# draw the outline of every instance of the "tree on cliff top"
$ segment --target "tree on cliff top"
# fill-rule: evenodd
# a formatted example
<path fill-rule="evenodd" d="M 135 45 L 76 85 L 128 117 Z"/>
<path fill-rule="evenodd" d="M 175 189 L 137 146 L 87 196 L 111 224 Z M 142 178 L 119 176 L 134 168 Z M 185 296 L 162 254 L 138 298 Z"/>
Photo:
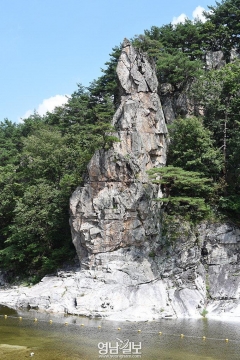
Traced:
<path fill-rule="evenodd" d="M 217 41 L 215 50 L 222 50 L 227 55 L 229 60 L 231 49 L 237 49 L 237 51 L 240 51 L 240 0 L 223 0 L 220 2 L 216 2 L 216 6 L 208 6 L 210 11 L 204 13 L 209 22 L 214 25 L 215 37 Z"/>

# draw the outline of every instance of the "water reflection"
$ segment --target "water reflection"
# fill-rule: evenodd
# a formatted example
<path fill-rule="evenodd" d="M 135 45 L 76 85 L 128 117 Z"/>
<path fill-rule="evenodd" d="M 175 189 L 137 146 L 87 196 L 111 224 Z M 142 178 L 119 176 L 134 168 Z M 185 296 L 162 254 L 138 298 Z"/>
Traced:
<path fill-rule="evenodd" d="M 33 359 L 46 360 L 92 360 L 99 359 L 99 351 L 98 344 L 102 343 L 113 349 L 117 342 L 121 341 L 123 346 L 130 343 L 134 346 L 141 344 L 141 359 L 152 360 L 240 360 L 240 327 L 238 322 L 224 322 L 205 319 L 197 320 L 188 319 L 178 320 L 165 320 L 154 322 L 131 323 L 127 322 L 116 322 L 60 315 L 56 316 L 34 312 L 17 312 L 1 307 L 0 313 L 8 315 L 6 319 L 1 315 L 0 320 L 0 360 L 21 360 L 30 357 L 30 353 L 34 352 Z M 107 358 L 120 358 L 123 353 L 121 349 L 111 353 L 108 347 Z M 131 349 L 130 355 L 132 359 L 135 350 Z M 202 337 L 206 335 L 206 341 Z M 183 338 L 179 334 L 184 334 Z M 228 338 L 228 343 L 224 340 Z M 39 320 L 34 321 L 35 317 Z"/>

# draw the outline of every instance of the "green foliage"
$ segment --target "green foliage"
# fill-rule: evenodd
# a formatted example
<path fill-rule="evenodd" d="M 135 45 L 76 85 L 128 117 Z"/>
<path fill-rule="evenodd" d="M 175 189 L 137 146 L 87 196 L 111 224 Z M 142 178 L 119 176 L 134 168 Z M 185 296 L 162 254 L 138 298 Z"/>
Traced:
<path fill-rule="evenodd" d="M 240 49 L 240 39 L 239 35 L 240 31 L 240 0 L 223 0 L 220 2 L 216 2 L 216 6 L 208 6 L 210 11 L 206 12 L 205 15 L 209 22 L 214 25 L 214 35 L 216 39 L 214 50 L 222 50 L 225 54 L 229 56 L 232 49 L 235 48 L 239 51 Z"/>
<path fill-rule="evenodd" d="M 151 37 L 147 35 L 137 35 L 132 41 L 133 46 L 140 49 L 147 54 L 150 59 L 156 62 L 156 61 L 161 55 L 161 54 L 164 50 L 163 44 L 157 39 Z"/>
<path fill-rule="evenodd" d="M 219 208 L 225 213 L 231 216 L 231 215 L 234 216 L 235 220 L 239 223 L 240 209 L 240 195 L 238 194 L 234 194 L 236 195 L 233 195 L 222 197 L 219 199 Z"/>
<path fill-rule="evenodd" d="M 4 248 L 4 243 L 7 238 L 9 231 L 9 226 L 12 221 L 14 216 L 13 212 L 16 204 L 16 199 L 21 193 L 21 185 L 17 181 L 17 166 L 10 164 L 0 167 L 0 249 Z"/>
<path fill-rule="evenodd" d="M 134 38 L 133 41 L 134 46 L 138 47 L 142 50 L 146 52 L 149 57 L 155 61 L 157 76 L 160 83 L 171 83 L 177 90 L 184 88 L 185 85 L 195 77 L 201 74 L 202 65 L 201 61 L 197 60 L 197 45 L 194 47 L 192 43 L 193 39 L 193 30 L 197 35 L 197 26 L 190 21 L 187 21 L 186 24 L 178 24 L 176 28 L 172 24 L 161 27 L 163 28 L 152 27 L 150 31 L 145 30 L 145 35 L 140 35 Z"/>
<path fill-rule="evenodd" d="M 14 211 L 14 220 L 10 228 L 10 235 L 5 242 L 6 246 L 1 252 L 1 257 L 4 264 L 9 269 L 13 270 L 27 269 L 32 271 L 40 269 L 44 271 L 44 258 L 52 257 L 55 247 L 59 245 L 59 241 L 64 246 L 64 239 L 67 243 L 68 230 L 59 227 L 61 221 L 63 221 L 61 194 L 58 190 L 46 183 L 42 182 L 35 185 L 28 186 L 23 195 L 16 203 Z M 65 239 L 63 237 L 62 231 L 64 231 Z"/>
<path fill-rule="evenodd" d="M 153 251 L 152 250 L 149 254 L 149 258 L 150 257 L 154 259 L 156 255 L 157 254 Z"/>
<path fill-rule="evenodd" d="M 149 57 L 153 58 L 156 64 L 157 73 L 159 82 L 169 82 L 175 86 L 182 83 L 183 85 L 194 77 L 199 77 L 202 69 L 204 66 L 203 60 L 207 51 L 223 51 L 226 59 L 229 63 L 231 50 L 236 50 L 239 54 L 240 50 L 240 39 L 239 35 L 240 29 L 240 4 L 239 0 L 222 0 L 222 3 L 216 2 L 216 6 L 209 6 L 210 12 L 205 12 L 207 21 L 203 23 L 199 19 L 192 21 L 187 19 L 184 23 L 179 23 L 175 25 L 169 24 L 160 27 L 152 26 L 150 30 L 145 30 L 143 35 L 136 36 L 133 40 L 133 44 L 147 53 Z"/>
<path fill-rule="evenodd" d="M 201 317 L 202 316 L 205 318 L 208 313 L 208 311 L 204 308 L 201 313 Z"/>
<path fill-rule="evenodd" d="M 208 198 L 208 202 L 213 197 L 214 193 L 214 187 L 211 179 L 204 177 L 200 172 L 186 171 L 179 167 L 169 166 L 161 168 L 154 168 L 148 171 L 149 176 L 153 183 L 160 184 L 165 198 L 157 199 L 165 204 L 165 209 L 170 213 L 175 213 L 188 215 L 191 218 L 201 218 L 210 213 L 210 209 L 206 201 Z"/>
<path fill-rule="evenodd" d="M 154 26 L 149 30 L 144 31 L 145 36 L 152 40 L 158 41 L 162 45 L 160 49 L 172 54 L 177 50 L 188 55 L 190 60 L 200 59 L 203 54 L 202 44 L 204 40 L 202 34 L 202 28 L 203 24 L 200 20 L 194 21 L 187 20 L 183 23 L 181 23 L 174 25 L 170 24 L 164 25 L 161 27 Z"/>
<path fill-rule="evenodd" d="M 225 66 L 218 70 L 212 70 L 207 72 L 198 80 L 193 88 L 194 94 L 194 100 L 204 107 L 205 112 L 204 121 L 214 134 L 215 137 L 219 137 L 219 143 L 223 137 L 218 132 L 222 133 L 219 126 L 219 122 L 224 121 L 226 113 L 228 115 L 231 128 L 236 127 L 239 115 L 240 105 L 239 95 L 240 75 L 240 60 L 235 60 L 235 61 Z"/>
<path fill-rule="evenodd" d="M 30 274 L 32 277 L 36 278 L 52 271 L 63 262 L 74 256 L 69 223 L 69 199 L 74 189 L 82 183 L 86 166 L 96 149 L 110 147 L 114 141 L 120 141 L 112 135 L 113 130 L 110 123 L 114 109 L 113 103 L 108 95 L 99 100 L 80 85 L 77 90 L 68 100 L 64 106 L 56 108 L 54 112 L 41 117 L 37 114 L 32 115 L 21 124 L 16 125 L 6 120 L 0 127 L 1 146 L 5 152 L 0 169 L 0 267 L 6 269 L 12 273 Z"/>
<path fill-rule="evenodd" d="M 4 121 L 0 123 L 0 162 L 1 166 L 3 166 L 15 162 L 19 151 L 20 151 L 22 146 L 20 138 L 21 134 L 21 132 L 17 125 L 13 123 L 7 119 L 4 120 Z"/>
<path fill-rule="evenodd" d="M 157 74 L 159 79 L 161 83 L 171 83 L 177 90 L 182 89 L 197 76 L 198 76 L 202 73 L 201 70 L 202 65 L 200 61 L 194 60 L 196 61 L 191 61 L 185 53 L 179 51 L 174 54 L 164 53 L 158 58 L 156 64 Z"/>
<path fill-rule="evenodd" d="M 74 92 L 65 105 L 61 107 L 57 107 L 53 113 L 49 113 L 45 120 L 47 124 L 56 126 L 64 133 L 67 131 L 75 131 L 77 124 L 85 133 L 88 125 L 95 125 L 96 123 L 105 124 L 109 123 L 114 113 L 114 105 L 110 95 L 104 93 L 104 94 L 93 95 L 95 88 L 93 87 L 90 92 L 80 84 L 78 84 L 78 90 Z"/>
<path fill-rule="evenodd" d="M 204 109 L 204 124 L 212 133 L 216 142 L 217 147 L 221 150 L 223 157 L 223 173 L 225 180 L 228 184 L 228 192 L 239 192 L 240 186 L 239 170 L 240 170 L 239 150 L 240 130 L 239 113 L 240 115 L 240 99 L 239 95 L 240 89 L 240 61 L 237 60 L 217 70 L 213 70 L 208 72 L 196 82 L 193 92 L 195 99 Z"/>
<path fill-rule="evenodd" d="M 184 170 L 200 172 L 204 174 L 205 176 L 214 178 L 215 180 L 219 177 L 222 167 L 223 160 L 222 155 L 219 149 L 216 149 L 212 134 L 204 125 L 202 119 L 191 117 L 192 118 L 178 119 L 169 127 L 170 141 L 168 155 L 168 163 L 174 166 L 183 168 Z"/>
<path fill-rule="evenodd" d="M 107 65 L 107 69 L 102 69 L 103 75 L 96 80 L 92 82 L 90 86 L 89 85 L 89 90 L 94 98 L 98 101 L 107 97 L 113 97 L 113 102 L 117 108 L 120 100 L 118 81 L 116 72 L 116 68 L 121 51 L 121 46 L 117 46 L 112 49 L 113 50 L 110 56 L 110 60 L 104 64 Z"/>

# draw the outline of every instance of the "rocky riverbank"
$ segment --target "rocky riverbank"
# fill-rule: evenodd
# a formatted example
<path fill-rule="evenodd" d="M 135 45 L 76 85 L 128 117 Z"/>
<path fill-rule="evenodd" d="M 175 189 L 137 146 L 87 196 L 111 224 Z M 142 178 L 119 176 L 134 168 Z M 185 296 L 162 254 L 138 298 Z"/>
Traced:
<path fill-rule="evenodd" d="M 92 317 L 102 317 L 112 320 L 128 320 L 135 321 L 187 317 L 197 318 L 203 316 L 240 317 L 240 229 L 231 223 L 203 222 L 196 226 L 177 216 L 166 223 L 159 201 L 154 200 L 162 196 L 159 185 L 150 183 L 146 170 L 165 165 L 167 149 L 167 130 L 160 100 L 157 94 L 157 79 L 153 69 L 145 56 L 135 49 L 125 39 L 117 69 L 122 91 L 121 103 L 111 122 L 116 131 L 114 135 L 119 141 L 114 143 L 110 149 L 101 149 L 95 153 L 88 166 L 88 174 L 84 186 L 76 189 L 70 200 L 71 217 L 70 222 L 73 240 L 81 267 L 70 271 L 59 271 L 57 275 L 44 277 L 39 284 L 29 287 L 21 286 L 0 290 L 0 304 L 17 309 L 25 308 L 57 313 L 61 312 Z"/>
<path fill-rule="evenodd" d="M 148 248 L 138 250 L 134 247 L 126 249 L 119 249 L 108 254 L 108 264 L 103 270 L 81 270 L 77 268 L 67 271 L 59 271 L 55 276 L 45 276 L 39 284 L 32 286 L 17 286 L 0 290 L 0 303 L 15 309 L 35 309 L 41 311 L 57 313 L 61 312 L 92 317 L 101 317 L 111 320 L 128 320 L 132 321 L 151 320 L 163 318 L 179 318 L 186 317 L 197 318 L 203 316 L 226 319 L 240 317 L 240 273 L 239 258 L 240 230 L 231 224 L 211 224 L 203 223 L 193 232 L 186 225 L 179 225 L 179 240 L 170 246 L 163 248 L 161 256 L 150 257 Z"/>

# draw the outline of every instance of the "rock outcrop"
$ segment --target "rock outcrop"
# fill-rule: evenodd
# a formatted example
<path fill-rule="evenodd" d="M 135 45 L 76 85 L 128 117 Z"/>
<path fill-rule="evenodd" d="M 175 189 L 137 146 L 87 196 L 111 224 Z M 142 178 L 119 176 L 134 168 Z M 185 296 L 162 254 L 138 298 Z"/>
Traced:
<path fill-rule="evenodd" d="M 191 103 L 187 93 L 189 89 L 189 84 L 186 85 L 184 89 L 180 90 L 176 90 L 170 83 L 162 83 L 159 88 L 159 93 L 165 118 L 167 124 L 172 124 L 176 118 L 180 116 L 185 117 L 192 115 L 193 111 L 193 104 Z"/>
<path fill-rule="evenodd" d="M 0 303 L 14 308 L 25 308 L 50 312 L 57 312 L 118 320 L 150 320 L 162 318 L 191 317 L 200 317 L 208 312 L 207 317 L 218 316 L 227 318 L 240 316 L 240 229 L 230 223 L 217 223 L 203 222 L 195 226 L 177 216 L 169 221 L 159 210 L 158 203 L 153 199 L 160 195 L 158 185 L 153 185 L 148 181 L 147 170 L 153 167 L 165 165 L 167 132 L 160 101 L 157 94 L 157 82 L 155 74 L 146 58 L 125 41 L 117 69 L 123 92 L 121 104 L 114 117 L 112 123 L 116 130 L 115 136 L 120 140 L 114 143 L 111 149 L 97 151 L 89 163 L 87 181 L 83 187 L 76 189 L 71 198 L 71 225 L 74 242 L 82 269 L 61 270 L 54 276 L 45 276 L 39 284 L 29 287 L 22 286 L 5 289 L 4 281 L 0 279 Z M 165 88 L 166 92 L 172 89 Z"/>
<path fill-rule="evenodd" d="M 119 249 L 129 249 L 135 248 L 150 251 L 151 245 L 156 243 L 160 233 L 159 228 L 159 218 L 158 203 L 152 200 L 160 195 L 158 186 L 149 183 L 146 171 L 153 167 L 166 165 L 166 141 L 167 131 L 159 97 L 157 93 L 158 82 L 154 71 L 145 56 L 135 50 L 129 42 L 125 40 L 117 68 L 117 72 L 122 88 L 121 104 L 113 118 L 112 124 L 116 130 L 115 136 L 120 140 L 114 143 L 110 150 L 100 150 L 95 153 L 88 166 L 88 178 L 83 188 L 78 188 L 73 194 L 70 201 L 71 217 L 71 225 L 73 240 L 82 268 L 99 270 L 106 267 L 113 252 Z"/>
<path fill-rule="evenodd" d="M 135 321 L 165 318 L 188 317 L 197 318 L 207 314 L 207 318 L 218 317 L 225 319 L 240 317 L 240 229 L 229 223 L 202 223 L 196 228 L 192 228 L 189 223 L 178 220 L 170 226 L 169 232 L 162 239 L 155 253 L 150 254 L 132 247 L 128 252 L 127 248 L 119 249 L 105 255 L 108 259 L 108 266 L 101 270 L 87 270 L 71 269 L 59 272 L 54 276 L 47 276 L 38 284 L 31 287 L 23 286 L 0 290 L 0 304 L 19 309 L 30 309 L 49 312 L 57 312 L 118 320 L 131 320 Z"/>

